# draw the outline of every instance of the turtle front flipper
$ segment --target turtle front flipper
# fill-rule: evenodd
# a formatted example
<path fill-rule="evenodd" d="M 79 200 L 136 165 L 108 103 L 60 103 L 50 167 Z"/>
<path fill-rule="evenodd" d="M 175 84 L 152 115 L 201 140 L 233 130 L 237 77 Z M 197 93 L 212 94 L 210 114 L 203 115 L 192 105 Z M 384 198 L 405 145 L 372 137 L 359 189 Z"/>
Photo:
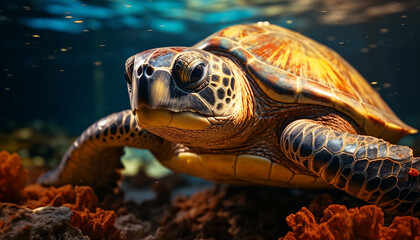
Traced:
<path fill-rule="evenodd" d="M 92 187 L 98 195 L 102 195 L 103 193 L 115 190 L 121 177 L 118 169 L 123 167 L 120 161 L 124 146 L 128 146 L 152 150 L 151 152 L 161 157 L 170 153 L 170 143 L 167 141 L 141 128 L 137 123 L 135 118 L 129 109 L 118 113 L 115 113 L 101 119 L 85 130 L 74 142 L 63 157 L 58 167 L 44 174 L 38 179 L 38 183 L 45 185 L 49 185 L 58 186 L 66 184 L 81 185 L 88 185 Z"/>
<path fill-rule="evenodd" d="M 280 143 L 283 152 L 288 159 L 304 167 L 334 186 L 344 191 L 367 202 L 375 204 L 394 214 L 420 216 L 420 182 L 418 174 L 420 167 L 420 158 L 413 157 L 411 149 L 405 146 L 395 145 L 374 137 L 358 135 L 337 131 L 310 120 L 296 120 L 287 126 L 281 135 Z"/>

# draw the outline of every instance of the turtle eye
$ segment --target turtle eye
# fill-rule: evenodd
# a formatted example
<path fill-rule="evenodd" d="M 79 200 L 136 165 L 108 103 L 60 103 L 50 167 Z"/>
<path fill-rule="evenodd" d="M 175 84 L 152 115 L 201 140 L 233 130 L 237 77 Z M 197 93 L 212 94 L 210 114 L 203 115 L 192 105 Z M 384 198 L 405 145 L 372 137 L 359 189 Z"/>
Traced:
<path fill-rule="evenodd" d="M 203 59 L 199 58 L 192 58 L 194 59 L 181 57 L 175 63 L 173 69 L 179 83 L 178 85 L 182 88 L 186 90 L 194 90 L 196 91 L 202 88 L 203 83 L 206 79 L 208 68 L 206 63 Z"/>
<path fill-rule="evenodd" d="M 190 82 L 196 82 L 202 79 L 204 75 L 206 69 L 204 63 L 200 63 L 194 67 L 191 73 L 190 78 Z"/>

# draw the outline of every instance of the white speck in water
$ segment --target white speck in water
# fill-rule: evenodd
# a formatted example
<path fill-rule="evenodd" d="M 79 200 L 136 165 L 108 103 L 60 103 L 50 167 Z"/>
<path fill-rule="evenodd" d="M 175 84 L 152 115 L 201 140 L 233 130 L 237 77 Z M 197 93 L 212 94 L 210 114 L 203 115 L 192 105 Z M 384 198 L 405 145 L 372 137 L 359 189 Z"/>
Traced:
<path fill-rule="evenodd" d="M 393 85 L 390 83 L 384 83 L 383 86 L 385 88 L 389 88 Z"/>
<path fill-rule="evenodd" d="M 389 29 L 385 28 L 381 28 L 380 31 L 380 33 L 388 33 L 389 31 Z"/>

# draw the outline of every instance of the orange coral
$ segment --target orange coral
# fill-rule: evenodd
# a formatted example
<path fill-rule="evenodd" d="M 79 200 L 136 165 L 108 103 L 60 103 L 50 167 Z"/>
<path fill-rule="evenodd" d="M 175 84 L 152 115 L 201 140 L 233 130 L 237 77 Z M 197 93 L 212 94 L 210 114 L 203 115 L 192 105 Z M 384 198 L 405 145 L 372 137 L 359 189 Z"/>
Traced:
<path fill-rule="evenodd" d="M 333 239 L 337 240 L 354 239 L 384 239 L 417 239 L 420 235 L 420 219 L 408 216 L 402 217 L 396 217 L 393 223 L 388 227 L 384 227 L 384 215 L 381 209 L 373 205 L 369 205 L 358 208 L 347 209 L 344 205 L 330 205 L 324 210 L 324 214 L 318 224 L 312 213 L 307 208 L 303 207 L 298 213 L 289 215 L 286 219 L 287 223 L 292 230 L 284 237 L 279 239 L 286 240 Z"/>
<path fill-rule="evenodd" d="M 48 206 L 59 207 L 63 206 L 68 207 L 72 210 L 73 214 L 71 221 L 72 225 L 81 229 L 84 235 L 88 235 L 92 239 L 119 239 L 120 235 L 118 231 L 114 226 L 115 222 L 117 216 L 114 211 L 108 211 L 98 208 L 98 199 L 93 190 L 88 186 L 77 186 L 67 185 L 59 187 L 44 187 L 38 184 L 32 184 L 23 189 L 28 179 L 28 171 L 23 168 L 18 154 L 11 154 L 4 151 L 0 153 L 0 201 L 24 201 L 23 206 L 34 209 L 40 207 Z M 4 226 L 4 221 L 0 221 L 0 228 Z"/>
<path fill-rule="evenodd" d="M 52 187 L 44 187 L 38 184 L 34 184 L 27 186 L 24 190 L 24 195 L 26 196 L 27 200 L 24 205 L 30 208 L 35 208 L 43 206 L 54 206 L 56 207 L 61 206 L 66 203 L 74 203 L 76 198 L 75 194 L 74 189 L 71 185 L 66 185 L 58 188 Z"/>
<path fill-rule="evenodd" d="M 11 154 L 5 151 L 1 151 L 0 154 L 0 202 L 17 202 L 21 200 L 22 196 L 21 192 L 27 181 L 28 177 L 28 170 L 24 169 L 21 163 L 20 157 L 15 153 Z"/>
<path fill-rule="evenodd" d="M 109 211 L 97 208 L 95 213 L 91 212 L 85 207 L 82 211 L 73 211 L 73 215 L 71 221 L 71 225 L 80 229 L 83 233 L 87 235 L 92 239 L 122 239 L 122 236 L 120 235 L 118 230 L 114 227 L 117 216 L 115 212 L 111 210 Z"/>
<path fill-rule="evenodd" d="M 98 199 L 93 190 L 88 186 L 79 186 L 65 185 L 57 188 L 53 187 L 44 187 L 35 183 L 25 188 L 24 193 L 28 200 L 23 204 L 33 209 L 42 206 L 53 206 L 57 207 L 62 206 L 69 207 L 73 213 L 71 220 L 71 225 L 78 228 L 91 239 L 119 239 L 119 232 L 114 226 L 116 217 L 117 217 L 114 211 L 108 211 L 98 208 Z"/>
<path fill-rule="evenodd" d="M 30 185 L 24 189 L 24 193 L 27 199 L 25 203 L 26 207 L 35 208 L 43 206 L 64 206 L 68 207 L 73 210 L 81 210 L 85 207 L 93 212 L 98 205 L 98 199 L 92 189 L 88 186 L 79 186 L 65 185 L 57 188 L 53 187 L 44 187 L 38 184 Z"/>
<path fill-rule="evenodd" d="M 420 239 L 420 222 L 418 218 L 410 217 L 395 217 L 394 221 L 393 222 L 389 227 L 384 229 L 385 235 L 388 237 L 385 239 L 393 239 L 397 240 L 402 239 Z"/>

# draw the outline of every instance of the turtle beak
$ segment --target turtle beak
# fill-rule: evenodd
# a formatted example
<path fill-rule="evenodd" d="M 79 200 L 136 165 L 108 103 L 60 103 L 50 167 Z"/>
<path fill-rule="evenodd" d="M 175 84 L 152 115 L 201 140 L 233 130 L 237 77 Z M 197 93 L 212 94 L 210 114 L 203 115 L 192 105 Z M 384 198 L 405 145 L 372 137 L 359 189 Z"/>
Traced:
<path fill-rule="evenodd" d="M 174 112 L 179 112 L 188 111 L 199 112 L 205 115 L 211 115 L 212 111 L 194 94 L 192 94 L 181 89 L 177 86 L 171 72 L 164 68 L 156 68 L 146 63 L 139 66 L 143 69 L 137 72 L 142 74 L 133 77 L 131 104 L 133 110 L 137 110 L 143 107 L 146 107 L 150 109 L 165 109 Z"/>
<path fill-rule="evenodd" d="M 140 107 L 144 105 L 151 109 L 160 108 L 166 108 L 170 100 L 170 87 L 172 78 L 171 74 L 167 70 L 161 69 L 155 69 L 148 64 L 144 64 L 139 67 L 142 68 L 140 76 L 137 76 L 135 81 L 133 83 L 132 107 L 135 109 L 139 109 Z"/>

